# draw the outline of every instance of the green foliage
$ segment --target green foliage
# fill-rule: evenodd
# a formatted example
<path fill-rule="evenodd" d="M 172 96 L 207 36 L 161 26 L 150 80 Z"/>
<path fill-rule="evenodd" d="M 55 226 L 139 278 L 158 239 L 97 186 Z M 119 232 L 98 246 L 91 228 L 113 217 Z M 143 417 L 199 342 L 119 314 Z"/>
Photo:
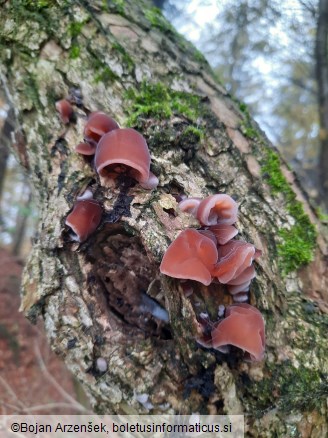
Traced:
<path fill-rule="evenodd" d="M 282 240 L 278 245 L 279 264 L 283 274 L 287 274 L 298 269 L 303 265 L 313 261 L 313 254 L 316 244 L 317 231 L 315 227 L 311 222 L 307 214 L 305 213 L 301 202 L 297 200 L 295 194 L 280 169 L 280 159 L 276 152 L 269 150 L 262 167 L 262 171 L 267 177 L 267 181 L 271 188 L 274 195 L 280 193 L 284 195 L 286 202 L 285 206 L 288 212 L 295 220 L 295 224 L 289 229 L 280 229 L 279 234 Z"/>
<path fill-rule="evenodd" d="M 132 126 L 136 124 L 139 117 L 153 118 L 159 120 L 168 119 L 174 114 L 180 115 L 185 117 L 194 122 L 200 114 L 200 98 L 196 95 L 184 92 L 175 91 L 160 83 L 154 83 L 143 82 L 138 90 L 131 88 L 127 91 L 125 97 L 131 101 L 128 112 L 129 114 L 128 124 Z"/>

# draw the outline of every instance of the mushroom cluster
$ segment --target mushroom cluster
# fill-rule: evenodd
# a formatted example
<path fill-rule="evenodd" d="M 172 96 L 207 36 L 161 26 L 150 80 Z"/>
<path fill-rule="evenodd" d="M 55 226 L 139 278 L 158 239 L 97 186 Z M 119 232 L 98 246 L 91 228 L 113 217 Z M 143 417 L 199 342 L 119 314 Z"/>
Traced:
<path fill-rule="evenodd" d="M 231 294 L 235 303 L 226 308 L 221 304 L 218 310 L 218 321 L 209 322 L 206 315 L 200 316 L 199 326 L 201 332 L 196 341 L 205 347 L 227 352 L 230 345 L 240 348 L 246 352 L 248 358 L 253 361 L 261 360 L 264 355 L 265 342 L 264 321 L 259 310 L 247 303 L 251 280 L 256 276 L 253 261 L 262 254 L 250 243 L 235 239 L 238 231 L 234 225 L 237 221 L 238 207 L 235 201 L 227 194 L 215 194 L 204 199 L 198 198 L 187 198 L 179 203 L 179 208 L 184 212 L 192 214 L 200 223 L 200 229 L 187 229 L 181 232 L 168 248 L 160 266 L 161 273 L 183 280 L 194 280 L 208 286 L 212 283 L 219 283 L 226 286 L 227 291 Z M 94 157 L 93 163 L 96 171 L 104 180 L 113 180 L 123 174 L 137 181 L 143 188 L 150 189 L 157 188 L 158 178 L 150 172 L 150 155 L 146 141 L 142 135 L 132 128 L 120 128 L 116 121 L 103 112 L 97 111 L 90 114 L 84 128 L 84 140 L 76 146 L 76 152 L 85 156 Z M 66 219 L 66 224 L 72 231 L 72 239 L 81 242 L 85 241 L 97 228 L 101 221 L 103 210 L 99 202 L 93 199 L 92 191 L 87 190 L 82 197 L 78 197 L 73 209 Z M 71 103 L 64 99 L 56 103 L 56 107 L 64 124 L 70 123 L 74 115 Z M 183 283 L 186 296 L 190 296 L 193 292 L 189 284 Z"/>
<path fill-rule="evenodd" d="M 227 290 L 233 297 L 235 303 L 225 309 L 225 318 L 212 324 L 210 336 L 208 334 L 208 324 L 203 324 L 203 320 L 199 323 L 205 330 L 198 340 L 201 345 L 223 351 L 227 350 L 226 345 L 234 345 L 248 352 L 250 360 L 259 360 L 263 359 L 265 341 L 264 332 L 264 321 L 262 316 L 256 308 L 246 303 L 251 281 L 255 276 L 253 261 L 262 254 L 249 242 L 234 239 L 238 232 L 234 225 L 237 220 L 238 207 L 235 201 L 229 196 L 225 194 L 215 194 L 204 199 L 196 198 L 187 198 L 179 203 L 179 208 L 184 212 L 192 214 L 200 223 L 201 229 L 187 229 L 181 232 L 168 248 L 164 255 L 160 268 L 161 273 L 184 280 L 195 280 L 207 286 L 214 282 L 226 285 Z"/>
<path fill-rule="evenodd" d="M 117 122 L 102 111 L 91 112 L 84 128 L 83 141 L 76 146 L 75 151 L 84 156 L 94 157 L 94 166 L 96 171 L 105 181 L 112 180 L 123 174 L 135 180 L 145 189 L 155 189 L 158 184 L 158 179 L 150 170 L 150 163 L 151 159 L 147 143 L 143 136 L 135 130 L 130 128 L 120 128 Z M 96 229 L 100 223 L 102 214 L 102 208 L 96 199 L 78 199 L 66 220 L 65 224 L 70 227 L 73 233 L 72 239 L 83 243 Z M 56 102 L 56 108 L 64 124 L 69 123 L 73 115 L 73 108 L 68 100 L 64 99 Z"/>
<path fill-rule="evenodd" d="M 84 129 L 84 142 L 80 143 L 76 148 L 77 152 L 83 155 L 95 155 L 94 163 L 97 173 L 106 179 L 114 179 L 121 174 L 125 174 L 138 182 L 143 188 L 150 189 L 156 188 L 158 184 L 158 179 L 150 170 L 150 163 L 151 159 L 147 143 L 143 136 L 138 132 L 131 128 L 120 128 L 116 121 L 101 111 L 97 111 L 90 114 Z"/>

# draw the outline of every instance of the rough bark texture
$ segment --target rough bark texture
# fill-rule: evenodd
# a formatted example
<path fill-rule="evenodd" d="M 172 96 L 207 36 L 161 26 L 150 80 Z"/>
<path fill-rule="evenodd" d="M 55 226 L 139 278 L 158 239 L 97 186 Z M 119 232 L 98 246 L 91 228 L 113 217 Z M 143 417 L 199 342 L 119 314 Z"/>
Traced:
<path fill-rule="evenodd" d="M 145 413 L 145 407 L 137 401 L 139 394 L 148 394 L 153 413 L 245 413 L 248 436 L 303 436 L 322 437 L 327 434 L 327 282 L 326 243 L 315 215 L 307 203 L 296 180 L 250 117 L 245 106 L 235 101 L 216 80 L 202 56 L 175 32 L 158 11 L 143 1 L 71 2 L 59 1 L 2 1 L 0 24 L 1 78 L 16 110 L 19 123 L 14 150 L 29 174 L 39 205 L 40 218 L 37 239 L 24 274 L 22 308 L 32 320 L 42 313 L 51 344 L 84 386 L 96 411 L 104 413 Z M 186 299 L 178 281 L 159 275 L 159 263 L 170 241 L 193 221 L 177 209 L 175 195 L 203 196 L 217 192 L 225 192 L 235 197 L 240 207 L 238 226 L 240 235 L 264 251 L 257 267 L 257 279 L 252 284 L 250 301 L 260 309 L 266 319 L 267 349 L 265 361 L 255 364 L 246 363 L 236 349 L 229 355 L 203 349 L 195 342 L 198 314 L 206 308 L 214 320 L 219 304 L 230 302 L 230 297 L 214 285 L 207 288 L 194 284 L 193 300 Z M 157 191 L 145 191 L 131 181 L 122 180 L 114 187 L 102 187 L 91 165 L 73 151 L 81 140 L 87 113 L 97 108 L 111 114 L 124 126 L 134 126 L 148 139 L 152 157 L 152 171 L 161 179 Z M 76 197 L 89 186 L 107 211 L 100 229 L 82 245 L 71 242 L 64 221 Z M 75 102 L 76 121 L 65 128 L 60 121 L 54 105 L 56 100 L 68 96 Z M 144 308 L 145 292 L 169 311 L 170 324 L 155 320 Z M 102 374 L 96 367 L 100 357 L 107 361 L 108 371 Z M 84 102 L 79 104 L 79 92 Z"/>

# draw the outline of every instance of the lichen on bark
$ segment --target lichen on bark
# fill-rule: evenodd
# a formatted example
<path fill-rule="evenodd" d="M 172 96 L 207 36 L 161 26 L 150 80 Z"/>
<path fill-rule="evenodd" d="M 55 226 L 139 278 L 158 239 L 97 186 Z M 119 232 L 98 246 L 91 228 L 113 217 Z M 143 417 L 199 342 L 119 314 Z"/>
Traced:
<path fill-rule="evenodd" d="M 5 2 L 0 19 L 1 75 L 16 110 L 19 131 L 25 138 L 24 148 L 20 147 L 19 157 L 25 157 L 32 184 L 40 206 L 37 240 L 25 271 L 23 286 L 22 308 L 32 320 L 42 313 L 51 344 L 84 386 L 97 412 L 142 413 L 146 410 L 138 401 L 137 394 L 148 394 L 153 412 L 184 413 L 245 413 L 248 433 L 254 436 L 284 436 L 308 423 L 309 436 L 323 436 L 327 430 L 327 407 L 325 403 L 328 347 L 323 334 L 327 324 L 327 290 L 326 239 L 318 233 L 313 263 L 295 272 L 300 264 L 281 266 L 281 230 L 295 227 L 299 218 L 291 210 L 292 192 L 305 209 L 302 216 L 310 230 L 320 225 L 297 184 L 280 160 L 274 158 L 275 169 L 285 174 L 284 193 L 278 193 L 272 186 L 272 167 L 266 168 L 273 153 L 268 141 L 240 104 L 232 99 L 214 77 L 209 67 L 148 2 L 128 0 L 124 2 L 40 2 L 39 7 L 25 1 Z M 203 196 L 222 191 L 235 197 L 240 207 L 238 226 L 241 237 L 252 242 L 264 252 L 257 266 L 257 278 L 252 285 L 250 299 L 263 313 L 266 321 L 267 352 L 265 361 L 258 364 L 245 363 L 237 351 L 228 356 L 199 347 L 195 341 L 198 313 L 191 300 L 185 297 L 178 282 L 159 275 L 159 264 L 167 246 L 180 231 L 190 225 L 190 219 L 177 208 L 176 195 Z M 145 191 L 132 181 L 122 181 L 114 187 L 105 186 L 89 164 L 74 152 L 75 145 L 80 142 L 88 113 L 97 109 L 110 113 L 123 127 L 128 124 L 138 129 L 147 139 L 152 157 L 151 169 L 161 181 L 156 191 Z M 90 187 L 106 211 L 100 229 L 81 246 L 71 242 L 64 221 L 76 197 Z M 75 121 L 66 127 L 62 125 L 55 110 L 55 101 L 66 96 L 74 103 Z M 229 303 L 229 295 L 194 284 L 201 306 L 216 305 L 221 298 Z M 143 308 L 145 296 L 154 300 L 169 313 L 171 322 L 157 320 Z M 97 358 L 106 359 L 108 371 L 102 374 L 97 367 Z M 313 250 L 315 234 L 308 240 Z M 314 397 L 308 397 L 309 384 Z"/>

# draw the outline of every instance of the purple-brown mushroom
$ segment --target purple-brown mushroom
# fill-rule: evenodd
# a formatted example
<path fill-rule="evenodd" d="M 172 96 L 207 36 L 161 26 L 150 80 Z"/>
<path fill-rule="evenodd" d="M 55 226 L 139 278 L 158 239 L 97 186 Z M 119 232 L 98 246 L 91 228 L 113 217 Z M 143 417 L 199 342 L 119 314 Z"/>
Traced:
<path fill-rule="evenodd" d="M 65 99 L 63 99 L 58 101 L 57 101 L 55 105 L 57 110 L 58 111 L 62 121 L 64 124 L 68 124 L 70 121 L 73 115 L 73 108 L 69 101 Z"/>
<path fill-rule="evenodd" d="M 79 200 L 75 203 L 72 211 L 67 217 L 65 223 L 68 227 L 70 227 L 73 233 L 73 240 L 80 242 L 84 241 L 96 230 L 100 223 L 102 215 L 103 210 L 100 204 L 96 200 L 90 199 L 85 199 L 83 200 Z"/>
<path fill-rule="evenodd" d="M 246 351 L 249 355 L 250 360 L 255 361 L 259 361 L 263 359 L 265 346 L 265 339 L 264 320 L 259 310 L 249 304 L 243 303 L 230 305 L 226 310 L 226 317 L 217 326 L 212 332 L 212 344 L 213 348 L 220 348 L 227 345 L 232 345 Z"/>
<path fill-rule="evenodd" d="M 112 177 L 122 173 L 133 178 L 146 188 L 150 189 L 156 187 L 158 183 L 157 177 L 150 172 L 150 156 L 147 143 L 143 136 L 133 129 L 128 128 L 116 129 L 104 135 L 99 142 L 96 150 L 95 159 L 95 166 L 99 174 L 104 177 L 108 176 Z"/>
<path fill-rule="evenodd" d="M 119 126 L 115 120 L 103 112 L 97 111 L 91 113 L 88 118 L 87 122 L 84 129 L 84 138 L 87 143 L 91 143 L 93 145 L 97 145 L 102 136 L 107 133 L 119 128 Z"/>
<path fill-rule="evenodd" d="M 181 232 L 177 238 L 173 241 L 166 251 L 160 266 L 160 272 L 174 278 L 186 279 L 199 281 L 205 285 L 209 285 L 212 280 L 211 271 L 217 260 L 217 249 L 215 243 L 209 238 L 193 229 L 188 229 Z"/>
<path fill-rule="evenodd" d="M 215 225 L 219 224 L 230 225 L 234 224 L 237 220 L 238 207 L 236 202 L 228 195 L 224 194 L 218 194 L 209 196 L 200 202 L 197 211 L 196 216 L 199 221 L 202 225 L 209 226 Z"/>

